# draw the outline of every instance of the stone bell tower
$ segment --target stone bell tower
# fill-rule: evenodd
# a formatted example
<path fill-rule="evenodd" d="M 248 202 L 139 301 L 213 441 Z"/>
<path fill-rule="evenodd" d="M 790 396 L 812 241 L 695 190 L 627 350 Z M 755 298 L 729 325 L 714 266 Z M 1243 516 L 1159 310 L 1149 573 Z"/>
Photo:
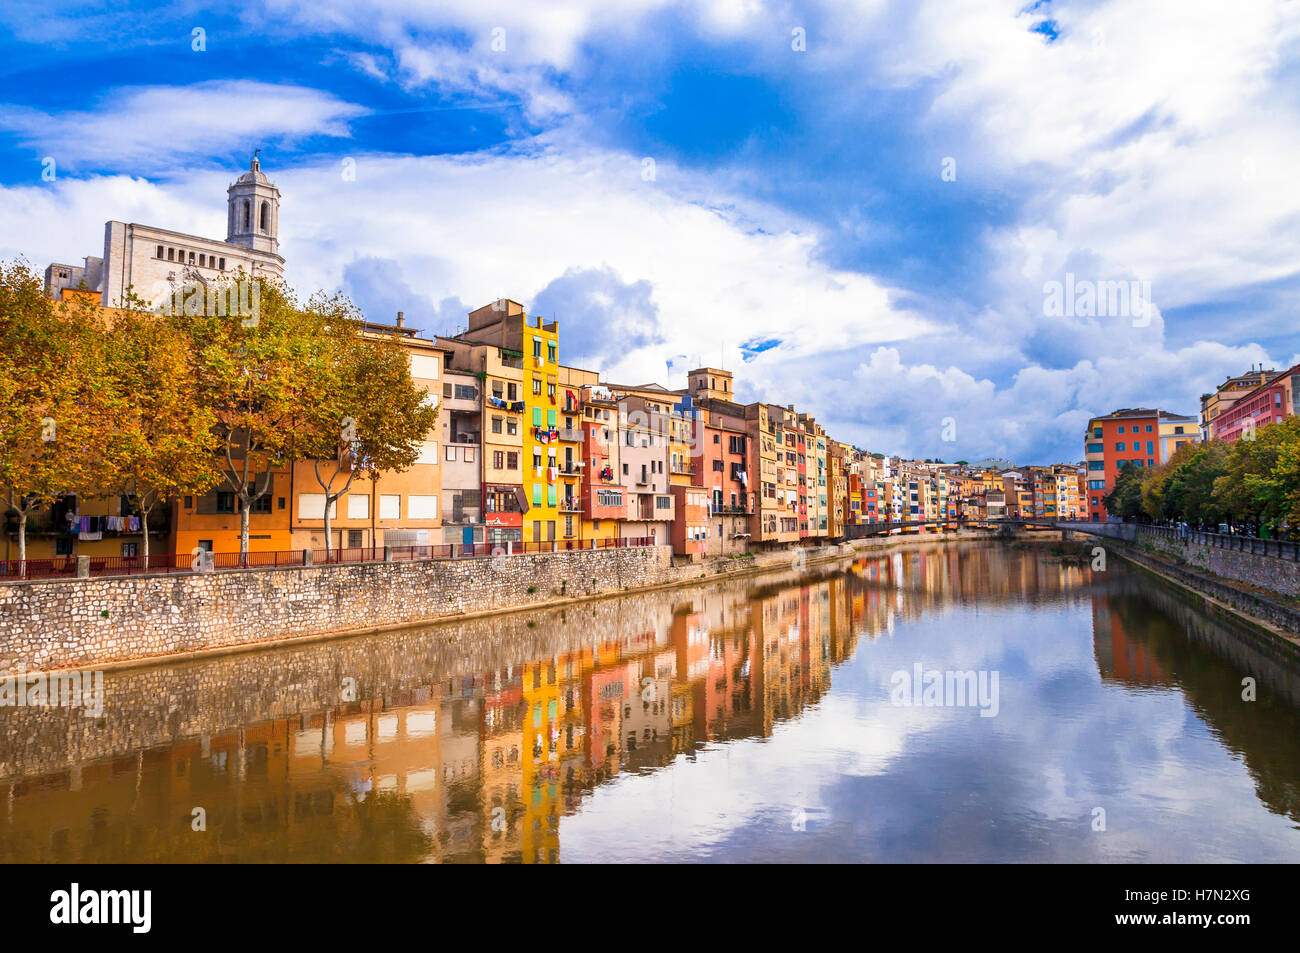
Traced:
<path fill-rule="evenodd" d="M 259 150 L 255 150 L 250 166 L 228 189 L 228 223 L 227 242 L 257 250 L 278 254 L 278 212 L 280 192 L 260 170 Z"/>

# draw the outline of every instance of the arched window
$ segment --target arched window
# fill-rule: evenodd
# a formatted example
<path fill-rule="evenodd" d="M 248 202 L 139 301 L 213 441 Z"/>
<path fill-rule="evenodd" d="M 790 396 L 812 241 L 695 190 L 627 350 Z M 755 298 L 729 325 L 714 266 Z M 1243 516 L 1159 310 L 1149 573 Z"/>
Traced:
<path fill-rule="evenodd" d="M 251 221 L 251 209 L 249 200 L 245 199 L 242 204 L 242 228 L 246 229 L 250 227 Z"/>
<path fill-rule="evenodd" d="M 260 230 L 265 233 L 269 231 L 269 206 L 267 202 L 262 201 L 260 211 Z"/>

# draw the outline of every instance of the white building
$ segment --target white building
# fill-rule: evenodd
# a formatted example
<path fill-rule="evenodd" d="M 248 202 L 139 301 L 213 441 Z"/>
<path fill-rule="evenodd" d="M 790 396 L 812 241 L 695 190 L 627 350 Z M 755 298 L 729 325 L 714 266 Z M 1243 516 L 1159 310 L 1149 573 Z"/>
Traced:
<path fill-rule="evenodd" d="M 85 287 L 100 294 L 103 306 L 118 306 L 128 288 L 151 305 L 160 304 L 178 285 L 238 274 L 241 269 L 248 275 L 282 277 L 284 260 L 278 253 L 278 216 L 280 193 L 263 172 L 255 153 L 248 170 L 229 186 L 227 236 L 225 242 L 153 226 L 110 221 L 105 224 L 103 257 L 86 256 L 82 266 L 53 263 L 45 271 L 45 288 L 52 297 L 61 298 L 63 289 Z"/>

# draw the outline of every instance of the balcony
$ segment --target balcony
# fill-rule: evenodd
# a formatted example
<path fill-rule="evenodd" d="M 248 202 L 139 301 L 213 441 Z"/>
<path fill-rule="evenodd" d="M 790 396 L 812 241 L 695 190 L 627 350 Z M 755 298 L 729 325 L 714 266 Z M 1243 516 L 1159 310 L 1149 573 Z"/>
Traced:
<path fill-rule="evenodd" d="M 582 508 L 580 502 L 577 498 L 570 497 L 561 499 L 559 506 L 559 511 L 563 513 L 578 513 L 582 512 Z"/>
<path fill-rule="evenodd" d="M 713 515 L 722 516 L 750 516 L 754 515 L 752 509 L 743 505 L 738 505 L 734 506 L 728 505 L 712 508 Z"/>
<path fill-rule="evenodd" d="M 558 438 L 560 441 L 579 442 L 584 439 L 584 435 L 581 430 L 569 428 L 561 428 L 558 432 Z"/>

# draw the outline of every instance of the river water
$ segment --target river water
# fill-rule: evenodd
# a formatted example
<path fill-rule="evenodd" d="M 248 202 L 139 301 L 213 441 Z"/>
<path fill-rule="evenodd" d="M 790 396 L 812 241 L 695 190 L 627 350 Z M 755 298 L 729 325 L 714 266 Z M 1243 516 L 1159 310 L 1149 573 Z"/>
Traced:
<path fill-rule="evenodd" d="M 1300 671 L 1244 629 L 1156 579 L 1112 558 L 1105 572 L 1059 557 L 1045 544 L 967 543 L 916 547 L 798 574 L 732 579 L 542 611 L 105 674 L 102 708 L 0 708 L 0 861 L 418 862 L 753 861 L 1300 861 Z"/>

